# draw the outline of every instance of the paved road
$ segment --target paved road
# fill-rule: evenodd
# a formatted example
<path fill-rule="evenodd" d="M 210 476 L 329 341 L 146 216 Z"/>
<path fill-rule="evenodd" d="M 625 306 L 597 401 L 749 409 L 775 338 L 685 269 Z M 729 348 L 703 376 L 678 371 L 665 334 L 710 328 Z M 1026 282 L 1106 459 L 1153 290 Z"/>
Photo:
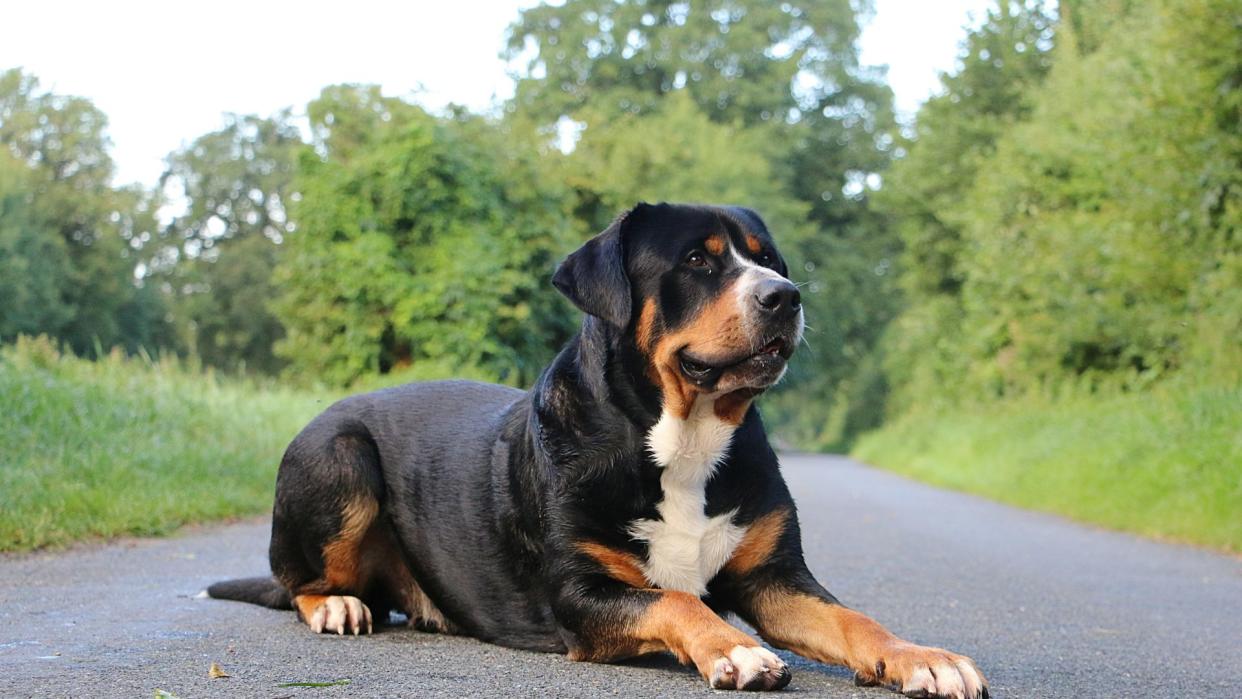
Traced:
<path fill-rule="evenodd" d="M 839 597 L 914 640 L 944 646 L 973 656 L 989 677 L 996 697 L 1239 696 L 1242 692 L 1242 560 L 1096 530 L 924 486 L 838 458 L 790 455 L 783 462 L 801 512 L 807 555 L 814 571 Z M 313 636 L 288 613 L 192 596 L 219 578 L 266 572 L 266 522 L 189 530 L 175 539 L 133 541 L 58 554 L 0 558 L 0 696 L 149 697 L 159 688 L 181 697 L 580 696 L 672 696 L 712 694 L 696 675 L 660 657 L 624 666 L 589 665 L 394 627 L 369 638 Z M 872 698 L 896 696 L 884 690 L 855 688 L 847 672 L 784 656 L 795 664 L 790 692 L 807 696 Z M 281 688 L 283 681 L 333 681 L 349 677 L 349 686 Z M 207 677 L 213 661 L 233 676 L 219 679 Z"/>

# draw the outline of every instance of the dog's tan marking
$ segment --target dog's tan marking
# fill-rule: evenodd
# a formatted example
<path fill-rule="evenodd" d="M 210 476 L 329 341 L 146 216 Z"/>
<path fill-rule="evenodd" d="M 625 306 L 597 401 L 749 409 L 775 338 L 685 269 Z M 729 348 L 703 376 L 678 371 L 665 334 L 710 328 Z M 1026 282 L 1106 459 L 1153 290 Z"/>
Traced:
<path fill-rule="evenodd" d="M 762 244 L 758 237 L 748 232 L 745 236 L 745 242 L 747 250 L 753 254 L 758 254 L 762 248 Z"/>
<path fill-rule="evenodd" d="M 363 576 L 361 568 L 362 556 L 362 543 L 375 519 L 379 509 L 378 501 L 369 496 L 361 496 L 350 501 L 343 509 L 340 532 L 323 548 L 324 575 L 322 592 L 359 592 Z"/>
<path fill-rule="evenodd" d="M 710 254 L 718 256 L 723 254 L 727 245 L 725 235 L 717 233 L 710 236 L 704 241 L 704 247 Z"/>
<path fill-rule="evenodd" d="M 872 619 L 838 604 L 832 604 L 808 595 L 773 589 L 759 595 L 755 602 L 753 622 L 763 638 L 774 645 L 820 662 L 845 665 L 856 671 L 861 683 L 896 685 L 900 691 L 915 692 L 920 690 L 944 696 L 978 696 L 987 683 L 971 659 L 937 648 L 918 646 L 898 638 Z"/>
<path fill-rule="evenodd" d="M 648 607 L 634 625 L 632 635 L 646 652 L 666 650 L 674 654 L 682 663 L 693 663 L 700 673 L 714 688 L 775 688 L 788 682 L 788 672 L 783 662 L 760 646 L 753 638 L 725 622 L 694 595 L 675 591 L 664 591 L 658 600 Z"/>
<path fill-rule="evenodd" d="M 720 397 L 716 399 L 713 408 L 715 415 L 724 422 L 731 425 L 740 425 L 754 399 L 761 391 L 757 389 L 741 389 Z"/>
<path fill-rule="evenodd" d="M 405 587 L 399 588 L 401 599 L 402 611 L 407 615 L 408 625 L 426 632 L 436 632 L 450 634 L 456 634 L 459 630 L 452 622 L 448 620 L 411 576 Z"/>
<path fill-rule="evenodd" d="M 781 507 L 758 518 L 747 527 L 745 535 L 734 551 L 732 556 L 725 566 L 726 571 L 735 575 L 744 575 L 765 563 L 777 549 L 781 538 L 785 531 L 789 516 L 789 511 Z"/>
<path fill-rule="evenodd" d="M 641 563 L 637 557 L 632 554 L 596 542 L 584 541 L 577 545 L 579 550 L 593 559 L 606 571 L 609 576 L 632 587 L 639 588 L 647 588 L 651 586 L 641 569 Z"/>
<path fill-rule="evenodd" d="M 648 298 L 643 302 L 635 332 L 636 346 L 644 353 L 650 352 L 657 309 L 656 299 Z"/>
<path fill-rule="evenodd" d="M 688 418 L 696 396 L 702 392 L 695 385 L 684 379 L 678 366 L 677 351 L 690 346 L 701 356 L 732 354 L 738 347 L 748 347 L 750 340 L 741 329 L 740 311 L 734 294 L 726 287 L 686 325 L 664 335 L 655 342 L 649 354 L 651 363 L 655 370 L 664 400 L 664 411 L 682 419 Z"/>

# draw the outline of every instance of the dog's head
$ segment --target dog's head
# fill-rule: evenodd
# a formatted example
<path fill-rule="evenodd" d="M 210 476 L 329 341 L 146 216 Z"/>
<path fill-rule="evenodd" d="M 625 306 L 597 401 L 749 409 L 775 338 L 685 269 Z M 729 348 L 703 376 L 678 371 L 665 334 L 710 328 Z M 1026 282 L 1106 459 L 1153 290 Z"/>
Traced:
<path fill-rule="evenodd" d="M 646 373 L 661 393 L 664 410 L 685 418 L 699 396 L 715 401 L 718 416 L 739 422 L 752 398 L 782 378 L 787 363 L 802 335 L 803 317 L 798 289 L 787 277 L 787 267 L 758 214 L 745 208 L 639 204 L 563 261 L 552 282 L 582 310 L 615 327 L 647 363 Z"/>

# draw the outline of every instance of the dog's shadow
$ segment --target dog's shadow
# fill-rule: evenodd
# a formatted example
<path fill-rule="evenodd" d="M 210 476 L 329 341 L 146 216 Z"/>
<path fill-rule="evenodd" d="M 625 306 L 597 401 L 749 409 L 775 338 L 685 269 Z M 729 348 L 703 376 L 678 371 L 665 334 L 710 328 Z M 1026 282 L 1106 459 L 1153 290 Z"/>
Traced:
<path fill-rule="evenodd" d="M 823 664 L 802 657 L 790 652 L 765 646 L 781 657 L 795 674 L 795 683 L 785 690 L 786 693 L 798 691 L 796 680 L 798 675 L 813 675 L 852 686 L 854 675 L 848 668 Z M 672 653 L 658 652 L 607 664 L 617 667 L 638 669 L 699 677 L 692 666 L 681 664 Z M 394 612 L 376 627 L 376 631 L 397 634 L 389 639 L 409 642 L 416 639 L 429 641 L 435 638 L 449 638 L 484 643 L 467 637 L 421 632 L 408 625 L 404 615 Z M 748 625 L 738 624 L 741 629 L 753 635 L 754 631 Z"/>
<path fill-rule="evenodd" d="M 809 686 L 804 682 L 800 684 L 799 679 L 815 676 L 833 685 L 854 690 L 854 673 L 845 667 L 827 665 L 803 658 L 790 652 L 768 648 L 774 652 L 786 662 L 794 676 L 793 682 L 783 690 L 783 694 L 795 694 L 805 692 L 813 694 L 824 691 L 822 686 Z M 692 666 L 680 664 L 671 653 L 655 653 L 618 662 L 612 665 L 624 668 L 631 668 L 682 675 L 693 678 L 695 682 L 700 681 L 697 673 Z M 813 684 L 820 685 L 820 681 Z"/>

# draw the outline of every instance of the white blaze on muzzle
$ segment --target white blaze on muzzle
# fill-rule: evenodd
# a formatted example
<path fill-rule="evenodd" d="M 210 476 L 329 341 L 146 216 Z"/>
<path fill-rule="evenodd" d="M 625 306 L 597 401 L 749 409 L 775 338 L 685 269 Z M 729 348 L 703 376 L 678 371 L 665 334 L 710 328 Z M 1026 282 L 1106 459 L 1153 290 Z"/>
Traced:
<path fill-rule="evenodd" d="M 748 332 L 752 331 L 763 322 L 758 306 L 754 301 L 760 284 L 765 281 L 774 280 L 792 283 L 792 281 L 770 268 L 760 265 L 740 254 L 730 241 L 729 251 L 734 263 L 742 270 L 740 276 L 733 286 L 739 315 Z M 799 308 L 797 315 L 797 325 L 793 340 L 795 347 L 800 341 L 805 327 L 803 310 Z"/>

